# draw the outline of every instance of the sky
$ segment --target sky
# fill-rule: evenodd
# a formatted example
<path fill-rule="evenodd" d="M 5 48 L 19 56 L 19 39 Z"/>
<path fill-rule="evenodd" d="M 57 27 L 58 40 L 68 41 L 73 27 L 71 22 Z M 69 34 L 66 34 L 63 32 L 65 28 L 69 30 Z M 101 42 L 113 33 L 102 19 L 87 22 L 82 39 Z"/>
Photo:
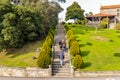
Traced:
<path fill-rule="evenodd" d="M 66 0 L 66 3 L 60 3 L 61 7 L 65 10 L 59 14 L 59 18 L 62 18 L 60 19 L 65 20 L 65 18 L 66 8 L 71 5 L 72 5 L 72 3 L 76 1 L 77 2 L 78 2 L 81 7 L 81 8 L 85 10 L 85 13 L 92 12 L 94 13 L 92 14 L 96 14 L 100 12 L 100 6 L 111 5 L 113 5 L 120 4 L 120 0 Z"/>

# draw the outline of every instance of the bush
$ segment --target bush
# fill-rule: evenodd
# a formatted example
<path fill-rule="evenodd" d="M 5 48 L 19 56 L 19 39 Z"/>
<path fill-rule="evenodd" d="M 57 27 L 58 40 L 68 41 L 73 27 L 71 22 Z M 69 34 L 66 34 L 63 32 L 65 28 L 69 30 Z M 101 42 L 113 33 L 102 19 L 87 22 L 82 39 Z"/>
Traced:
<path fill-rule="evenodd" d="M 68 29 L 69 31 L 70 29 L 66 23 L 64 26 L 64 27 L 67 33 Z"/>
<path fill-rule="evenodd" d="M 38 66 L 41 68 L 48 68 L 51 63 L 51 59 L 50 56 L 46 55 L 44 50 L 42 53 L 41 52 L 37 61 Z"/>
<path fill-rule="evenodd" d="M 77 22 L 75 23 L 85 25 L 86 21 L 84 20 L 77 20 Z"/>
<path fill-rule="evenodd" d="M 52 42 L 53 45 L 54 39 L 54 35 L 51 33 L 48 34 L 48 35 L 50 38 Z"/>
<path fill-rule="evenodd" d="M 43 45 L 41 49 L 41 51 L 38 58 L 37 63 L 39 67 L 44 68 L 48 68 L 51 63 L 52 49 L 51 48 L 53 44 L 54 40 L 54 33 L 55 33 L 54 29 L 50 29 L 50 30 Z"/>
<path fill-rule="evenodd" d="M 69 46 L 71 46 L 72 43 L 75 39 L 73 35 L 74 34 L 72 34 L 69 39 L 68 42 L 69 42 Z"/>
<path fill-rule="evenodd" d="M 82 57 L 80 55 L 76 55 L 73 60 L 72 63 L 75 69 L 81 68 L 81 67 L 83 63 Z"/>
<path fill-rule="evenodd" d="M 69 38 L 72 34 L 73 36 L 73 34 L 72 30 L 68 30 L 67 33 L 67 37 Z"/>
<path fill-rule="evenodd" d="M 116 29 L 120 30 L 120 23 L 117 23 L 116 25 Z"/>
<path fill-rule="evenodd" d="M 65 23 L 63 20 L 62 24 L 64 25 Z"/>
<path fill-rule="evenodd" d="M 46 43 L 42 48 L 40 54 L 46 53 L 45 54 L 50 56 L 50 58 L 52 54 L 52 50 Z"/>
<path fill-rule="evenodd" d="M 53 42 L 51 38 L 49 37 L 51 36 L 47 36 L 46 40 L 45 41 L 46 44 L 50 47 L 52 47 Z"/>
<path fill-rule="evenodd" d="M 73 56 L 80 55 L 80 49 L 79 45 L 77 41 L 73 41 L 71 44 L 70 49 L 70 54 Z"/>

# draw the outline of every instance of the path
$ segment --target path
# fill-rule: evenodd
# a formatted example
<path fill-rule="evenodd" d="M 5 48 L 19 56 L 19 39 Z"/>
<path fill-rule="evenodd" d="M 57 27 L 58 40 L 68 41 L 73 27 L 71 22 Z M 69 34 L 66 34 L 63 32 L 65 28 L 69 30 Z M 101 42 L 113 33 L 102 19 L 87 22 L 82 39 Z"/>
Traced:
<path fill-rule="evenodd" d="M 73 76 L 71 72 L 70 64 L 70 60 L 68 51 L 67 51 L 64 53 L 65 55 L 64 63 L 66 63 L 62 66 L 60 66 L 59 53 L 61 51 L 59 45 L 59 41 L 60 43 L 61 39 L 65 39 L 66 41 L 66 36 L 65 31 L 63 27 L 62 25 L 61 27 L 60 23 L 56 28 L 55 37 L 54 36 L 55 43 L 54 44 L 55 46 L 54 47 L 53 60 L 52 65 L 52 69 L 53 77 L 72 77 Z"/>

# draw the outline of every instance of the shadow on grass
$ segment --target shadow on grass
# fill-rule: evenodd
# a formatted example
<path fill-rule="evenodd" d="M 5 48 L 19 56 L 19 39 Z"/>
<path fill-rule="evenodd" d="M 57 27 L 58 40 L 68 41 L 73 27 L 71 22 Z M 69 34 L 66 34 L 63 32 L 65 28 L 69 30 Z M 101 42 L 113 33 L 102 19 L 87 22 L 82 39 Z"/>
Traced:
<path fill-rule="evenodd" d="M 93 44 L 89 42 L 87 42 L 87 45 L 92 46 Z"/>
<path fill-rule="evenodd" d="M 79 43 L 81 40 L 77 39 L 76 39 Z"/>
<path fill-rule="evenodd" d="M 83 69 L 91 66 L 91 63 L 89 62 L 84 62 L 81 67 L 81 69 Z"/>
<path fill-rule="evenodd" d="M 83 57 L 87 56 L 90 52 L 91 51 L 81 51 L 81 56 Z"/>
<path fill-rule="evenodd" d="M 114 42 L 114 41 L 110 39 L 109 42 Z"/>
<path fill-rule="evenodd" d="M 86 44 L 79 44 L 80 47 L 84 47 Z"/>
<path fill-rule="evenodd" d="M 82 32 L 81 32 L 80 34 L 86 34 Z"/>
<path fill-rule="evenodd" d="M 115 58 L 116 57 L 120 57 L 120 53 L 114 53 Z"/>
<path fill-rule="evenodd" d="M 118 36 L 119 37 L 120 39 L 120 36 Z"/>
<path fill-rule="evenodd" d="M 120 31 L 116 31 L 116 33 L 120 33 Z"/>

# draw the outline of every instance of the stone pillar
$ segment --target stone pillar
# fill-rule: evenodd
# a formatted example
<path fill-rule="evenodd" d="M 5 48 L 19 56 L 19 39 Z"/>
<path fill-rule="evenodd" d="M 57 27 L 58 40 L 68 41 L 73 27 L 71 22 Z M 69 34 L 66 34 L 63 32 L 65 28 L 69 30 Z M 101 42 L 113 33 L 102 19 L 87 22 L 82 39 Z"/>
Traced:
<path fill-rule="evenodd" d="M 52 68 L 50 64 L 49 66 L 49 77 L 53 76 L 52 75 Z"/>
<path fill-rule="evenodd" d="M 75 67 L 71 66 L 71 73 L 74 77 L 74 68 Z"/>

